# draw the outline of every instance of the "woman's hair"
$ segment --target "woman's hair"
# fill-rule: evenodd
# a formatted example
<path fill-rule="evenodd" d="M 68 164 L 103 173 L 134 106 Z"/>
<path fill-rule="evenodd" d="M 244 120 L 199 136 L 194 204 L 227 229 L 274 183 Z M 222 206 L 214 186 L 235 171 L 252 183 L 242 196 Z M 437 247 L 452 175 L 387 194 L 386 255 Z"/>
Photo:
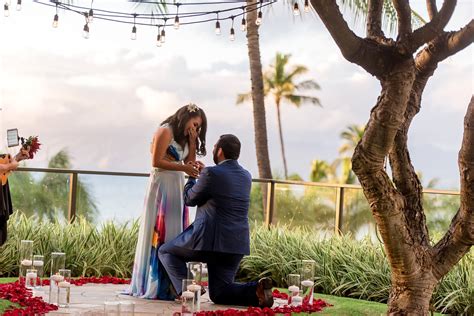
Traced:
<path fill-rule="evenodd" d="M 184 106 L 177 110 L 176 113 L 164 120 L 162 124 L 168 123 L 172 129 L 174 138 L 174 140 L 184 148 L 185 145 L 188 141 L 188 137 L 184 135 L 185 131 L 185 127 L 189 120 L 192 118 L 200 116 L 202 121 L 201 127 L 197 130 L 198 136 L 198 140 L 196 146 L 196 154 L 200 156 L 206 156 L 206 147 L 205 149 L 206 141 L 207 123 L 207 119 L 204 111 L 192 103 L 189 104 Z"/>

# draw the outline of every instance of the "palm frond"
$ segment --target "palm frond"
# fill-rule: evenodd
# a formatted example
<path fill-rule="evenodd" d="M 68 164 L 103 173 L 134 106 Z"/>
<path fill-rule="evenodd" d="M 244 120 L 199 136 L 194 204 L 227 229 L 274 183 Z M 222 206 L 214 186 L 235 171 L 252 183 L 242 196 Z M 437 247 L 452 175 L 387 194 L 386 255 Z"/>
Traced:
<path fill-rule="evenodd" d="M 312 80 L 305 80 L 295 85 L 295 89 L 300 90 L 309 90 L 313 89 L 316 90 L 320 90 L 321 87 L 320 86 L 316 81 Z"/>
<path fill-rule="evenodd" d="M 246 102 L 250 101 L 252 96 L 251 92 L 249 93 L 239 94 L 237 95 L 236 104 L 239 105 Z"/>
<path fill-rule="evenodd" d="M 285 95 L 284 97 L 291 103 L 298 107 L 305 103 L 308 103 L 322 107 L 319 98 L 315 97 L 298 95 Z"/>

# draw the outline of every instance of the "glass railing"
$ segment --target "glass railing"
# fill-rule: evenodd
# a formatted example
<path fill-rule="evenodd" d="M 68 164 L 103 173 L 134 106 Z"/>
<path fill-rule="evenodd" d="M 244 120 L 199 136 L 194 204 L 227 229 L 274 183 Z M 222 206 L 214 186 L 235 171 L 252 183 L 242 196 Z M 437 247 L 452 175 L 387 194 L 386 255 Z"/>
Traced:
<path fill-rule="evenodd" d="M 108 172 L 61 169 L 21 168 L 9 177 L 10 186 L 14 208 L 27 215 L 33 215 L 41 220 L 73 221 L 76 216 L 82 216 L 97 224 L 110 220 L 122 223 L 135 220 L 141 216 L 148 183 L 148 173 L 138 173 Z M 314 231 L 322 238 L 341 233 L 350 235 L 357 239 L 369 236 L 373 239 L 377 239 L 377 228 L 366 199 L 360 186 L 277 180 L 253 179 L 249 217 L 251 225 L 265 223 L 269 225 L 287 225 L 291 227 L 300 227 Z M 446 231 L 452 218 L 459 206 L 459 192 L 453 191 L 425 190 L 423 203 L 430 235 L 435 237 Z M 190 216 L 193 221 L 196 209 L 190 209 Z"/>

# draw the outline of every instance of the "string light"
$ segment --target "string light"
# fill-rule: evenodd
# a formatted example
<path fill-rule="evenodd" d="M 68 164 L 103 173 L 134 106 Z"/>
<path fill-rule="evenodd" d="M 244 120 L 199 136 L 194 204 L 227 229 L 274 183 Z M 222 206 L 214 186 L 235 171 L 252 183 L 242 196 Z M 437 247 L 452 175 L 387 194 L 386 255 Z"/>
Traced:
<path fill-rule="evenodd" d="M 158 25 L 158 31 L 156 45 L 157 47 L 161 47 L 162 45 L 160 30 L 160 28 Z"/>
<path fill-rule="evenodd" d="M 232 17 L 232 24 L 231 26 L 229 39 L 232 41 L 236 40 L 235 39 L 234 21 L 234 17 Z"/>
<path fill-rule="evenodd" d="M 89 27 L 88 23 L 86 23 L 83 28 L 83 36 L 85 39 L 89 39 L 90 36 L 89 31 Z"/>
<path fill-rule="evenodd" d="M 310 11 L 310 7 L 309 0 L 305 0 L 304 7 L 304 12 L 308 13 Z"/>
<path fill-rule="evenodd" d="M 218 12 L 216 12 L 217 16 L 217 20 L 215 24 L 215 33 L 216 35 L 220 35 L 221 33 L 220 23 L 219 20 L 219 16 Z"/>
<path fill-rule="evenodd" d="M 161 32 L 161 43 L 165 43 L 166 37 L 165 27 L 166 25 L 166 20 L 165 18 L 165 23 Z"/>
<path fill-rule="evenodd" d="M 294 16 L 298 16 L 300 13 L 299 6 L 297 1 L 294 2 L 293 10 Z"/>
<path fill-rule="evenodd" d="M 184 25 L 188 25 L 215 22 L 215 34 L 220 35 L 222 31 L 221 26 L 221 22 L 229 19 L 233 22 L 229 34 L 229 40 L 235 41 L 235 32 L 234 23 L 235 18 L 242 18 L 240 25 L 241 30 L 245 32 L 248 26 L 246 16 L 250 11 L 258 11 L 256 20 L 251 22 L 261 26 L 263 15 L 263 8 L 276 2 L 279 0 L 261 0 L 257 3 L 247 4 L 247 1 L 241 0 L 224 0 L 209 2 L 189 2 L 185 3 L 171 2 L 164 2 L 161 4 L 172 5 L 176 5 L 176 12 L 172 13 L 161 13 L 157 16 L 157 21 L 153 21 L 154 18 L 153 11 L 149 14 L 141 14 L 100 9 L 95 6 L 93 10 L 93 0 L 89 7 L 79 6 L 70 1 L 62 2 L 62 0 L 35 0 L 35 3 L 50 6 L 56 6 L 56 13 L 53 19 L 53 27 L 57 29 L 59 20 L 58 9 L 63 9 L 75 13 L 83 15 L 86 20 L 83 29 L 83 36 L 88 39 L 90 35 L 90 24 L 93 20 L 98 19 L 119 23 L 132 24 L 132 39 L 136 39 L 137 33 L 137 29 L 140 25 L 147 26 L 154 26 L 158 27 L 157 41 L 157 46 L 161 46 L 165 42 L 166 36 L 165 30 L 167 23 L 167 19 L 174 19 L 174 29 L 178 29 Z M 214 5 L 229 5 L 226 7 L 211 11 L 199 10 L 190 10 L 183 12 L 178 11 L 183 4 L 187 7 L 205 5 L 207 6 Z M 4 0 L 5 17 L 10 15 L 10 0 Z M 309 0 L 305 0 L 305 12 L 308 5 L 309 7 Z M 151 16 L 152 22 L 144 22 L 145 19 L 149 19 Z M 20 7 L 23 0 L 16 0 Z M 151 0 L 146 0 L 142 3 L 152 3 Z"/>
<path fill-rule="evenodd" d="M 179 18 L 179 5 L 181 4 L 176 4 L 177 10 L 174 22 L 174 27 L 177 31 L 178 30 L 180 25 Z"/>
<path fill-rule="evenodd" d="M 247 23 L 245 17 L 245 7 L 242 8 L 243 12 L 242 15 L 243 15 L 241 23 L 241 31 L 244 32 L 247 30 Z"/>
<path fill-rule="evenodd" d="M 10 14 L 9 9 L 9 4 L 6 2 L 4 5 L 4 15 L 5 17 L 9 17 Z"/>
<path fill-rule="evenodd" d="M 134 14 L 134 24 L 132 28 L 131 38 L 132 40 L 136 40 L 137 38 L 137 32 L 136 23 L 135 25 L 136 21 L 136 16 L 138 15 Z"/>
<path fill-rule="evenodd" d="M 22 7 L 22 0 L 17 0 L 17 4 L 16 9 L 17 11 L 21 11 Z"/>
<path fill-rule="evenodd" d="M 255 24 L 258 26 L 260 26 L 262 22 L 263 14 L 261 9 L 262 9 L 263 0 L 260 0 L 260 6 Z"/>

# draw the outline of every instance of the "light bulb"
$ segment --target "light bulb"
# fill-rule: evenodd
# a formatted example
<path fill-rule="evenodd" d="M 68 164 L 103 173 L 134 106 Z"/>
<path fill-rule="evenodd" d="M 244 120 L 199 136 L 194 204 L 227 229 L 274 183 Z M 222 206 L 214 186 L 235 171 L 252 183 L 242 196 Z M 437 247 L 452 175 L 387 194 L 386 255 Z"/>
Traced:
<path fill-rule="evenodd" d="M 131 39 L 134 40 L 138 39 L 137 38 L 137 29 L 135 25 L 132 27 Z"/>
<path fill-rule="evenodd" d="M 257 18 L 255 22 L 255 23 L 257 26 L 261 25 L 262 21 L 262 11 L 259 11 L 258 14 Z"/>
<path fill-rule="evenodd" d="M 166 38 L 166 34 L 164 28 L 161 32 L 161 43 L 165 43 Z"/>
<path fill-rule="evenodd" d="M 299 2 L 295 2 L 294 4 L 293 11 L 294 15 L 297 16 L 300 14 L 298 3 Z"/>
<path fill-rule="evenodd" d="M 9 6 L 6 2 L 4 5 L 4 16 L 7 17 L 10 15 L 9 8 Z"/>
<path fill-rule="evenodd" d="M 59 18 L 58 14 L 55 14 L 54 17 L 53 22 L 52 24 L 53 28 L 57 28 L 58 26 L 58 22 Z"/>
<path fill-rule="evenodd" d="M 309 0 L 305 0 L 304 6 L 304 10 L 307 14 L 310 10 Z"/>
<path fill-rule="evenodd" d="M 17 3 L 16 9 L 17 11 L 21 11 L 22 7 L 22 0 L 18 0 Z"/>
<path fill-rule="evenodd" d="M 157 40 L 156 45 L 157 47 L 161 47 L 162 45 L 161 36 L 159 33 L 157 36 Z"/>
<path fill-rule="evenodd" d="M 179 29 L 180 25 L 179 17 L 176 15 L 174 23 L 174 27 L 177 31 Z"/>
<path fill-rule="evenodd" d="M 92 23 L 94 19 L 94 13 L 92 7 L 89 11 L 87 19 L 88 19 L 88 23 Z"/>
<path fill-rule="evenodd" d="M 229 37 L 231 41 L 234 41 L 235 39 L 235 32 L 233 26 L 230 31 L 230 37 Z"/>
<path fill-rule="evenodd" d="M 243 19 L 242 17 L 241 27 L 241 31 L 244 32 L 247 30 L 247 25 L 245 17 Z"/>
<path fill-rule="evenodd" d="M 216 35 L 220 35 L 221 34 L 220 23 L 219 21 L 216 21 L 215 28 L 215 33 Z"/>
<path fill-rule="evenodd" d="M 86 39 L 88 39 L 90 35 L 89 32 L 89 27 L 87 23 L 86 23 L 83 28 L 83 37 Z"/>

